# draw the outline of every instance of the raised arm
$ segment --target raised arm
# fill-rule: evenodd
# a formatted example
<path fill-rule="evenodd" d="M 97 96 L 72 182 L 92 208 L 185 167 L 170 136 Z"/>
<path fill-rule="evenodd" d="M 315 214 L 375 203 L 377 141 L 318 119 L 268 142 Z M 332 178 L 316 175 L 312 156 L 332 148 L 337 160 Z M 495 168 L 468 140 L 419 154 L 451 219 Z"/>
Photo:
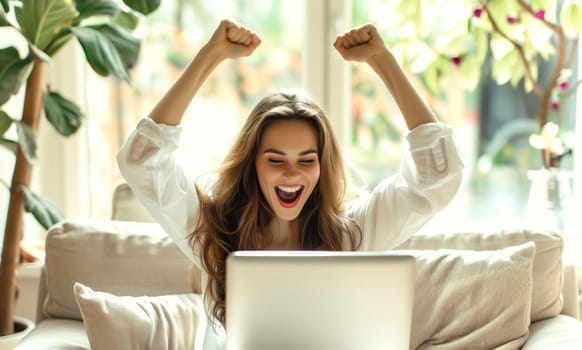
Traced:
<path fill-rule="evenodd" d="M 149 117 L 141 120 L 119 151 L 117 157 L 120 172 L 142 204 L 188 257 L 199 264 L 198 257 L 188 243 L 188 235 L 192 233 L 197 221 L 199 201 L 192 179 L 189 178 L 175 158 L 174 153 L 178 146 L 182 128 L 178 127 L 189 104 L 205 80 L 216 66 L 225 59 L 249 56 L 260 43 L 260 39 L 253 33 L 242 26 L 227 20 L 221 22 L 211 38 L 203 47 L 176 81 L 152 110 Z"/>
<path fill-rule="evenodd" d="M 452 129 L 447 125 L 439 122 L 433 113 L 414 88 L 373 25 L 368 24 L 354 29 L 336 38 L 334 46 L 346 61 L 365 62 L 378 74 L 396 101 L 410 131 L 406 136 L 410 148 L 403 156 L 399 172 L 387 178 L 375 187 L 369 197 L 361 197 L 350 206 L 347 213 L 357 221 L 363 233 L 361 250 L 391 250 L 414 234 L 453 199 L 461 183 L 463 163 L 454 141 Z"/>
<path fill-rule="evenodd" d="M 336 49 L 346 61 L 363 62 L 367 63 L 378 75 L 382 80 L 394 98 L 404 117 L 409 130 L 415 129 L 418 125 L 437 121 L 436 117 L 406 77 L 403 71 L 394 57 L 387 47 L 374 26 L 369 23 L 360 27 L 355 28 L 343 34 L 338 36 L 333 44 Z"/>
<path fill-rule="evenodd" d="M 190 63 L 173 85 L 151 111 L 149 117 L 158 124 L 177 125 L 181 122 L 183 116 L 188 106 L 203 83 L 218 64 L 229 58 L 233 59 L 248 56 L 258 47 L 261 42 L 260 38 L 254 33 L 240 24 L 227 20 L 223 20 L 215 31 L 211 38 Z"/>

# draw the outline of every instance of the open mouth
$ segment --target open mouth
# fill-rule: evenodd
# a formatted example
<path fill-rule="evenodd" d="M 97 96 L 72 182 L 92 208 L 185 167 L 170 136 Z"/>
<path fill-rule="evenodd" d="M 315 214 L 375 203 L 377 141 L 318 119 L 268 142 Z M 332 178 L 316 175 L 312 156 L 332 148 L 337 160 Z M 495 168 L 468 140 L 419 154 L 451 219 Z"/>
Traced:
<path fill-rule="evenodd" d="M 300 197 L 303 190 L 304 186 L 299 185 L 295 186 L 284 186 L 280 185 L 275 188 L 275 191 L 281 205 L 288 208 L 293 207 L 298 201 Z"/>

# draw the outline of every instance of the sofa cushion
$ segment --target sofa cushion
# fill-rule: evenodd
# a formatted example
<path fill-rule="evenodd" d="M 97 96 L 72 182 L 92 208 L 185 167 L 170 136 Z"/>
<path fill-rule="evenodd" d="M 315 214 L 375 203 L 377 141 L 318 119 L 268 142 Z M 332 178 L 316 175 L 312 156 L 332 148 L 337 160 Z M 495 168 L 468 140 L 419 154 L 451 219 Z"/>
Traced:
<path fill-rule="evenodd" d="M 447 250 L 405 250 L 401 253 L 413 255 L 416 260 L 416 275 L 414 305 L 410 349 L 417 349 L 491 349 L 500 347 L 517 348 L 523 344 L 527 337 L 530 320 L 533 258 L 535 253 L 535 244 L 531 242 L 518 246 L 491 251 Z"/>
<path fill-rule="evenodd" d="M 36 350 L 59 349 L 90 350 L 90 345 L 83 322 L 75 320 L 55 319 L 46 319 L 36 324 L 35 328 L 20 342 L 14 350 Z"/>
<path fill-rule="evenodd" d="M 557 233 L 546 231 L 516 230 L 493 232 L 467 232 L 436 234 L 422 234 L 413 236 L 396 249 L 442 249 L 493 250 L 533 241 L 536 246 L 536 253 L 533 264 L 533 283 L 531 317 L 532 322 L 537 321 L 560 314 L 563 302 L 561 294 L 563 279 L 562 261 L 563 243 L 562 237 Z"/>
<path fill-rule="evenodd" d="M 49 317 L 82 320 L 73 293 L 74 282 L 80 282 L 94 289 L 118 295 L 128 295 L 132 296 L 188 293 L 192 291 L 192 264 L 157 224 L 114 221 L 81 221 L 69 220 L 57 224 L 48 232 L 46 244 L 47 300 L 45 304 L 45 312 Z"/>
<path fill-rule="evenodd" d="M 193 293 L 157 296 L 153 297 L 145 296 L 138 297 L 124 296 L 117 296 L 103 292 L 95 291 L 77 282 L 74 287 L 75 296 L 81 311 L 92 350 L 122 350 L 127 349 L 129 344 L 136 349 L 161 349 L 172 350 L 195 349 L 196 335 L 198 328 L 198 319 L 205 316 L 200 295 Z"/>
<path fill-rule="evenodd" d="M 537 350 L 560 349 L 582 349 L 582 323 L 574 318 L 566 315 L 559 315 L 549 319 L 532 323 L 530 327 L 530 333 L 527 344 L 521 350 Z"/>
<path fill-rule="evenodd" d="M 112 204 L 112 215 L 110 219 L 120 221 L 149 222 L 156 222 L 154 218 L 149 213 L 141 203 L 137 199 L 128 184 L 124 182 L 120 182 L 116 186 L 113 193 Z"/>

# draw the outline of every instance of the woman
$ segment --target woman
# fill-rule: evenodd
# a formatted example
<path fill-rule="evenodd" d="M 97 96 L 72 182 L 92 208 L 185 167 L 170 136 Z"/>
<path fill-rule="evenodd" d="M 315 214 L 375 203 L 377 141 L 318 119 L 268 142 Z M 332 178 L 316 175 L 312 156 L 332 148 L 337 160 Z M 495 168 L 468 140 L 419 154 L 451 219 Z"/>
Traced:
<path fill-rule="evenodd" d="M 410 132 L 408 136 L 410 151 L 404 158 L 400 172 L 384 181 L 369 194 L 351 198 L 348 194 L 349 185 L 339 148 L 324 111 L 311 101 L 296 95 L 278 93 L 265 97 L 252 111 L 219 170 L 216 181 L 208 186 L 192 185 L 171 154 L 177 147 L 180 134 L 179 124 L 187 107 L 204 81 L 218 64 L 225 60 L 249 56 L 262 42 L 255 33 L 236 23 L 226 20 L 221 22 L 211 38 L 147 117 L 141 121 L 118 154 L 118 162 L 123 175 L 139 199 L 181 248 L 203 271 L 202 285 L 209 319 L 220 325 L 225 322 L 225 259 L 231 251 L 253 249 L 387 250 L 395 247 L 416 232 L 437 212 L 449 203 L 459 188 L 463 166 L 453 141 L 451 129 L 438 121 L 414 89 L 372 25 L 364 25 L 337 37 L 333 45 L 346 61 L 365 62 L 378 74 L 392 94 L 403 114 Z M 207 345 L 214 335 L 207 331 Z"/>

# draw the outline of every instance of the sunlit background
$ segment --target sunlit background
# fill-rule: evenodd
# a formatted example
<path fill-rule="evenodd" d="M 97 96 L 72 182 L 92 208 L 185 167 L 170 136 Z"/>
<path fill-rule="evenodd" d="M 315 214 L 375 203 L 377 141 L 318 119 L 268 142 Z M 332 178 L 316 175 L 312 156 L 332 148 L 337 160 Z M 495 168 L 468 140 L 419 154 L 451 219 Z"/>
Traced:
<path fill-rule="evenodd" d="M 406 2 L 381 0 L 334 1 L 264 0 L 164 0 L 160 8 L 143 20 L 139 32 L 143 39 L 139 64 L 132 70 L 132 85 L 97 76 L 82 64 L 78 76 L 69 72 L 76 67 L 62 67 L 61 77 L 78 77 L 68 82 L 77 93 L 86 113 L 85 126 L 78 137 L 74 147 L 64 147 L 62 164 L 46 164 L 34 170 L 45 175 L 51 168 L 61 166 L 69 170 L 62 178 L 41 182 L 42 191 L 50 197 L 54 182 L 65 182 L 53 197 L 76 197 L 71 201 L 53 198 L 58 204 L 64 202 L 64 216 L 80 215 L 106 219 L 110 217 L 113 188 L 122 180 L 115 159 L 118 149 L 140 119 L 144 117 L 206 41 L 223 17 L 239 21 L 259 34 L 263 41 L 259 49 L 249 58 L 226 62 L 213 73 L 191 105 L 184 119 L 179 159 L 191 176 L 211 171 L 221 160 L 244 119 L 258 100 L 270 92 L 280 90 L 303 90 L 327 109 L 347 156 L 369 188 L 397 171 L 401 157 L 407 146 L 404 137 L 407 131 L 402 117 L 387 89 L 369 67 L 363 64 L 345 64 L 332 47 L 334 37 L 354 26 L 370 22 L 376 24 L 387 44 L 405 62 L 401 44 L 412 28 L 401 24 L 402 14 L 398 5 Z M 442 90 L 436 94 L 430 91 L 431 78 L 419 69 L 424 64 L 422 59 L 405 65 L 412 82 L 441 120 L 453 126 L 466 167 L 464 184 L 453 203 L 433 220 L 426 230 L 441 231 L 469 225 L 493 228 L 522 223 L 526 219 L 526 209 L 530 186 L 528 171 L 542 168 L 539 153 L 528 144 L 528 136 L 536 107 L 531 95 L 524 92 L 522 86 L 497 85 L 484 70 L 472 93 L 462 89 L 463 77 L 453 72 L 440 82 Z M 468 1 L 457 6 L 436 6 L 425 12 L 431 16 L 416 16 L 436 38 L 461 16 L 473 10 Z M 564 131 L 574 132 L 576 109 L 575 98 L 560 110 Z M 573 157 L 566 157 L 562 170 L 570 171 L 574 168 Z M 75 179 L 79 193 L 67 189 L 69 178 Z M 54 145 L 60 143 L 49 134 L 44 142 Z M 83 158 L 79 163 L 68 158 Z M 541 61 L 541 79 L 545 71 Z"/>
<path fill-rule="evenodd" d="M 143 28 L 144 42 L 140 65 L 133 71 L 133 87 L 88 74 L 88 109 L 92 159 L 91 164 L 92 207 L 94 215 L 105 218 L 111 213 L 111 189 L 120 179 L 114 159 L 116 151 L 140 118 L 145 117 L 155 102 L 177 77 L 181 70 L 206 41 L 221 18 L 232 18 L 248 26 L 261 35 L 264 44 L 252 57 L 224 64 L 213 74 L 191 106 L 185 119 L 180 158 L 189 173 L 194 175 L 211 170 L 222 158 L 241 123 L 257 100 L 270 91 L 306 88 L 303 74 L 310 62 L 305 60 L 306 50 L 314 49 L 305 44 L 307 36 L 314 35 L 304 30 L 313 26 L 306 22 L 310 5 L 302 1 L 222 1 L 220 8 L 212 1 L 166 0 L 161 8 L 148 18 Z M 497 85 L 491 81 L 482 81 L 475 91 L 468 93 L 459 88 L 460 78 L 453 74 L 443 83 L 444 89 L 437 97 L 430 93 L 425 86 L 422 75 L 410 74 L 410 78 L 441 120 L 453 126 L 467 167 L 464 185 L 452 206 L 434 221 L 449 224 L 465 222 L 491 222 L 500 225 L 517 222 L 524 218 L 529 188 L 526 169 L 538 169 L 541 165 L 536 151 L 527 144 L 527 134 L 513 135 L 492 152 L 493 137 L 504 128 L 511 128 L 512 121 L 528 118 L 528 96 L 518 88 Z M 333 119 L 347 129 L 349 137 L 344 142 L 346 154 L 359 170 L 370 188 L 397 170 L 405 145 L 403 140 L 406 130 L 401 114 L 383 84 L 366 65 L 348 65 L 351 89 L 349 108 L 344 119 Z M 345 31 L 351 26 L 371 22 L 376 24 L 388 44 L 405 35 L 407 28 L 396 27 L 397 10 L 391 1 L 353 1 L 348 11 Z M 422 18 L 437 31 L 446 29 L 447 16 L 455 16 L 454 10 L 464 14 L 472 9 L 462 6 L 458 8 L 434 7 L 431 18 Z M 489 169 L 479 169 L 479 162 L 483 157 L 494 162 Z M 321 50 L 323 55 L 337 55 L 330 46 Z M 575 109 L 571 106 L 571 120 L 567 125 L 572 128 Z M 331 99 L 328 104 L 342 104 L 340 95 L 336 100 Z M 571 160 L 564 166 L 571 169 Z"/>

